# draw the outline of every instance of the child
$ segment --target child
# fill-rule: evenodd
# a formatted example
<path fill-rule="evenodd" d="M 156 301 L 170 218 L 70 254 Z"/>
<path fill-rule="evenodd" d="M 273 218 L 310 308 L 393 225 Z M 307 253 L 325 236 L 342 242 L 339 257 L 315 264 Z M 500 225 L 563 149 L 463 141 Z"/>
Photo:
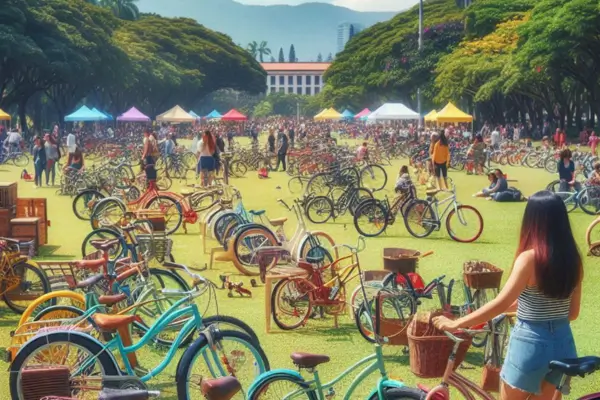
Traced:
<path fill-rule="evenodd" d="M 600 186 L 600 162 L 596 162 L 594 165 L 594 170 L 587 182 L 588 185 L 593 186 Z"/>
<path fill-rule="evenodd" d="M 405 165 L 400 168 L 397 180 L 395 186 L 395 192 L 404 194 L 408 192 L 413 185 L 410 176 L 408 167 Z"/>

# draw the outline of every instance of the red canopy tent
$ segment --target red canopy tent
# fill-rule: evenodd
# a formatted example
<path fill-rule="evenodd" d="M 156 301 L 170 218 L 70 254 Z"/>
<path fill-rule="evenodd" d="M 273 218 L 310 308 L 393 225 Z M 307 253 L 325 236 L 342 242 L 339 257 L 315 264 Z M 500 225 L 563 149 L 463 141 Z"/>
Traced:
<path fill-rule="evenodd" d="M 247 117 L 242 114 L 238 111 L 234 109 L 232 109 L 221 117 L 221 121 L 246 121 Z"/>

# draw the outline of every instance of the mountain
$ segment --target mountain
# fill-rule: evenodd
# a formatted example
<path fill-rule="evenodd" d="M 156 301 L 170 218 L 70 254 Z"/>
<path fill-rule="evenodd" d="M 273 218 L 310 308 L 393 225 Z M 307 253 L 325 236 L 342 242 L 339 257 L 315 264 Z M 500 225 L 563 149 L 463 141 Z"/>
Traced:
<path fill-rule="evenodd" d="M 367 27 L 379 22 L 388 20 L 396 14 L 391 12 L 359 12 L 346 8 L 323 3 L 306 3 L 295 6 L 280 5 L 266 6 L 244 5 L 231 0 L 139 0 L 138 5 L 141 12 L 158 14 L 169 17 L 183 17 L 192 18 L 211 29 L 225 33 L 244 47 L 251 41 L 267 41 L 270 49 L 276 58 L 280 48 L 283 47 L 286 60 L 291 43 L 294 44 L 297 58 L 301 61 L 315 61 L 320 52 L 325 59 L 329 53 L 335 54 L 337 49 L 337 25 L 344 22 L 358 23 Z"/>

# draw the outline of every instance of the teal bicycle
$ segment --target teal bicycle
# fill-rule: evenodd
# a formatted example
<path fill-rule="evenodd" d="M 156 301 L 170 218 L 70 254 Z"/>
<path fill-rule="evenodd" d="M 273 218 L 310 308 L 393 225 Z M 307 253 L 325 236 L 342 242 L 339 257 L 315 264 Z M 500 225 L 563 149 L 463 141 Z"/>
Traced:
<path fill-rule="evenodd" d="M 146 383 L 161 373 L 175 358 L 175 353 L 183 341 L 195 330 L 201 331 L 199 337 L 186 349 L 177 366 L 176 376 L 178 399 L 197 399 L 202 397 L 202 383 L 204 378 L 234 375 L 245 388 L 260 374 L 269 370 L 269 362 L 261 347 L 249 335 L 236 331 L 220 330 L 213 325 L 207 327 L 194 301 L 204 291 L 196 290 L 181 292 L 163 289 L 164 297 L 179 298 L 149 329 L 135 345 L 131 336 L 131 325 L 140 319 L 137 315 L 113 315 L 94 313 L 90 315 L 95 329 L 115 336 L 107 343 L 102 343 L 88 332 L 77 325 L 70 327 L 60 326 L 42 330 L 22 346 L 10 367 L 10 392 L 13 400 L 24 400 L 27 388 L 22 379 L 31 370 L 62 368 L 68 367 L 70 374 L 70 391 L 79 397 L 92 398 L 100 393 L 107 382 L 121 381 L 125 383 L 131 381 Z M 149 370 L 142 368 L 136 353 L 152 342 L 164 330 L 181 321 L 183 325 L 164 358 L 158 365 Z M 121 369 L 113 352 L 119 355 L 125 368 Z"/>
<path fill-rule="evenodd" d="M 404 384 L 389 378 L 384 364 L 382 345 L 387 339 L 379 336 L 376 331 L 375 336 L 374 353 L 357 362 L 331 381 L 326 383 L 322 383 L 316 366 L 329 362 L 330 358 L 326 355 L 303 353 L 293 353 L 291 357 L 294 365 L 313 374 L 313 379 L 307 382 L 297 371 L 282 369 L 274 370 L 261 374 L 249 389 L 248 396 L 250 400 L 285 400 L 298 399 L 321 400 L 329 399 L 335 395 L 335 385 L 363 367 L 355 377 L 343 397 L 344 400 L 356 399 L 359 395 L 354 392 L 364 384 L 365 380 L 372 374 L 376 373 L 380 374 L 376 387 L 372 389 L 367 398 L 371 400 L 382 400 L 387 398 L 386 393 L 392 389 L 404 388 Z M 347 245 L 343 245 L 355 255 L 364 249 L 364 239 L 359 236 L 359 245 L 355 248 Z M 365 292 L 363 279 L 359 263 L 357 263 L 360 280 L 364 298 L 368 298 Z M 377 305 L 375 318 L 380 315 Z M 376 326 L 380 325 L 376 320 Z"/>

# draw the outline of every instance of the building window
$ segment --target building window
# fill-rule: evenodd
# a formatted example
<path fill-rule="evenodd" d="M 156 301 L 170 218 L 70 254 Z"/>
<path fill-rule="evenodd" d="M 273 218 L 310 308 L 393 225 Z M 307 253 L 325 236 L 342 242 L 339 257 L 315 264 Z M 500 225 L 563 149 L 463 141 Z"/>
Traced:
<path fill-rule="evenodd" d="M 276 88 L 273 86 L 271 87 L 270 88 L 270 93 L 274 93 L 276 92 Z"/>
<path fill-rule="evenodd" d="M 308 95 L 311 95 L 311 87 L 306 87 L 306 93 L 304 94 Z"/>
<path fill-rule="evenodd" d="M 279 87 L 279 92 L 281 93 L 285 93 L 285 88 L 283 87 Z"/>
<path fill-rule="evenodd" d="M 288 86 L 293 86 L 294 82 L 293 84 L 294 79 L 293 81 L 293 76 L 288 76 Z"/>
<path fill-rule="evenodd" d="M 290 94 L 294 92 L 292 91 L 294 91 L 292 86 L 289 86 L 288 89 L 288 93 L 290 93 Z"/>
<path fill-rule="evenodd" d="M 315 92 L 315 95 L 319 93 L 320 91 L 320 87 L 315 87 L 314 94 Z"/>
<path fill-rule="evenodd" d="M 315 76 L 315 85 L 319 85 L 321 84 L 320 81 L 320 76 Z"/>
<path fill-rule="evenodd" d="M 297 94 L 300 95 L 302 94 L 302 88 L 301 86 L 297 86 L 296 91 Z"/>
<path fill-rule="evenodd" d="M 271 76 L 270 78 L 270 82 L 271 86 L 275 86 L 276 84 L 276 78 L 275 76 Z"/>
<path fill-rule="evenodd" d="M 306 85 L 311 85 L 311 76 L 306 76 Z"/>
<path fill-rule="evenodd" d="M 279 85 L 282 86 L 285 84 L 285 80 L 284 76 L 279 76 Z"/>
<path fill-rule="evenodd" d="M 301 86 L 302 84 L 302 76 L 297 76 L 296 78 L 297 84 L 297 86 Z"/>

